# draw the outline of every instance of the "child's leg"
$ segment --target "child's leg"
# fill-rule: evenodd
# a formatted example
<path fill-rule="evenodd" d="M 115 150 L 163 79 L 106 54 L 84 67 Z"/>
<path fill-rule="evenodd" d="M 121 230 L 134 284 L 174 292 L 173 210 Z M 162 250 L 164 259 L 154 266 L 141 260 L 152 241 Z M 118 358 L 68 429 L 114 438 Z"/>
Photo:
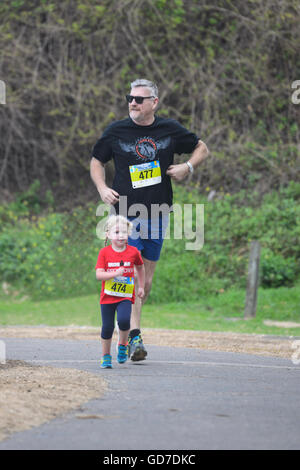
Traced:
<path fill-rule="evenodd" d="M 102 327 L 101 332 L 102 355 L 110 354 L 111 349 L 111 345 L 114 328 L 114 320 L 115 314 L 116 304 L 101 304 Z"/>
<path fill-rule="evenodd" d="M 119 343 L 125 345 L 127 345 L 128 340 L 128 336 L 130 329 L 130 320 L 132 304 L 131 301 L 126 299 L 118 303 L 117 310 L 117 320 L 119 328 Z"/>
<path fill-rule="evenodd" d="M 120 329 L 119 340 L 119 344 L 125 345 L 126 346 L 128 342 L 128 337 L 130 329 L 129 329 L 125 331 L 121 331 Z"/>
<path fill-rule="evenodd" d="M 109 354 L 110 355 L 112 339 L 108 339 L 108 340 L 101 338 L 102 353 L 102 357 L 103 356 L 107 354 Z"/>

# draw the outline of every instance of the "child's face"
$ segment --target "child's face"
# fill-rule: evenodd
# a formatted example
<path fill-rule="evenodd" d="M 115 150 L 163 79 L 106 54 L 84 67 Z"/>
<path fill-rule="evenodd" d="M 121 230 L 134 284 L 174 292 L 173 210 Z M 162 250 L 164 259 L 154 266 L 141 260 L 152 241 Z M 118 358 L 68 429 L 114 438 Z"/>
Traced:
<path fill-rule="evenodd" d="M 128 229 L 126 224 L 118 224 L 110 228 L 108 232 L 108 238 L 111 240 L 112 244 L 118 247 L 122 247 L 125 246 L 128 240 Z"/>

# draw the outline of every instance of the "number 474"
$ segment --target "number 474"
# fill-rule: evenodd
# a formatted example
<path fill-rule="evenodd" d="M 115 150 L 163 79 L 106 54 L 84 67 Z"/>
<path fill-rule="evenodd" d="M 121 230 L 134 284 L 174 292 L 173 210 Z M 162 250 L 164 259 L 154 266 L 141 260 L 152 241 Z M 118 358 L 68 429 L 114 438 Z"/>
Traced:
<path fill-rule="evenodd" d="M 115 282 L 112 286 L 111 289 L 116 292 L 121 292 L 125 293 L 126 291 L 126 284 L 118 283 Z"/>

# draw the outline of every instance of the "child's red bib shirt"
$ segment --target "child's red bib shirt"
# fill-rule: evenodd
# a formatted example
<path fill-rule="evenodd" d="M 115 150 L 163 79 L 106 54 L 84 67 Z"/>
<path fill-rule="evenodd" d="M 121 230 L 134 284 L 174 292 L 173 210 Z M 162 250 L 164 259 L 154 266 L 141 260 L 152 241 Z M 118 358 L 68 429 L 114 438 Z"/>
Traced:
<path fill-rule="evenodd" d="M 111 245 L 110 245 L 100 250 L 95 268 L 96 269 L 104 269 L 106 273 L 115 271 L 122 266 L 124 267 L 124 273 L 122 277 L 117 278 L 107 281 L 102 281 L 102 284 L 100 298 L 100 304 L 104 304 L 115 303 L 127 299 L 134 303 L 135 299 L 134 276 L 134 266 L 144 264 L 139 250 L 135 247 L 128 245 L 124 251 L 120 252 L 114 251 Z"/>

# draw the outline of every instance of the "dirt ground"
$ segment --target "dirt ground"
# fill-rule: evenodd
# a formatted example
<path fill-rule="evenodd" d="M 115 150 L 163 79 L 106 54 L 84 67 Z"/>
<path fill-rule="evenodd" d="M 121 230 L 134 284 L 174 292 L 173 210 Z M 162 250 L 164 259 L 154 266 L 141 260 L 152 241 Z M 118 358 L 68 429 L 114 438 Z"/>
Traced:
<path fill-rule="evenodd" d="M 7 360 L 5 364 L 0 364 L 0 442 L 14 432 L 25 430 L 42 424 L 71 410 L 78 410 L 78 419 L 102 419 L 102 415 L 92 416 L 84 414 L 83 404 L 89 400 L 101 396 L 107 388 L 107 383 L 101 376 L 78 370 L 53 367 L 48 367 L 32 365 L 21 360 Z M 291 358 L 293 351 L 292 346 L 293 338 L 277 338 L 272 336 L 244 334 L 173 330 L 159 330 L 143 329 L 143 339 L 145 344 L 153 345 L 196 348 L 206 350 L 225 351 L 286 358 Z M 10 338 L 35 338 L 77 340 L 99 340 L 99 328 L 69 326 L 71 327 L 23 327 L 1 327 L 0 332 L 1 339 Z"/>
<path fill-rule="evenodd" d="M 42 424 L 62 414 L 75 409 L 79 409 L 82 403 L 102 395 L 106 388 L 106 383 L 101 377 L 82 371 L 52 367 L 46 367 L 33 365 L 17 360 L 9 360 L 4 364 L 0 364 L 0 441 L 17 431 L 22 431 Z"/>

